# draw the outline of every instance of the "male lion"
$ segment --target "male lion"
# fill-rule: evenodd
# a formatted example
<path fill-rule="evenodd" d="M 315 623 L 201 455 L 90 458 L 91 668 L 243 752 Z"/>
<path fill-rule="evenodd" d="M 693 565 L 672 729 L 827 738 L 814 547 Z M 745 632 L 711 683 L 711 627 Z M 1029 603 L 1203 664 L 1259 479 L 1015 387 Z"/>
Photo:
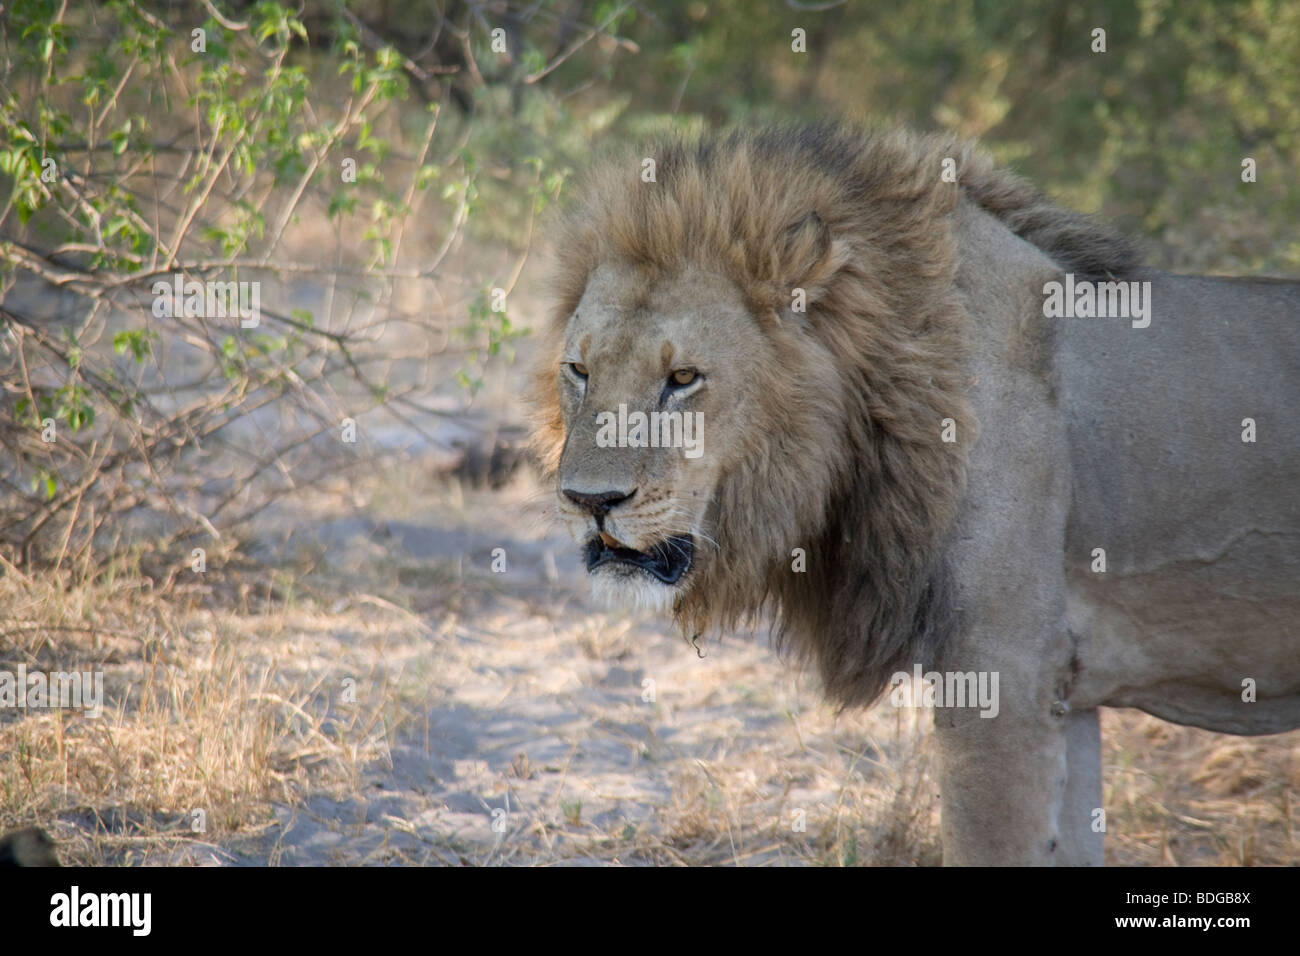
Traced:
<path fill-rule="evenodd" d="M 1086 217 L 1063 210 L 968 146 L 904 133 L 864 134 L 822 125 L 672 141 L 596 166 L 558 238 L 558 300 L 538 380 L 543 458 L 555 475 L 560 514 L 583 547 L 594 590 L 606 597 L 669 610 L 690 635 L 769 611 L 780 646 L 815 665 L 831 701 L 865 706 L 915 665 L 949 675 L 998 674 L 1001 700 L 993 718 L 970 706 L 936 707 L 947 864 L 1102 864 L 1099 705 L 1134 707 L 1175 722 L 1248 735 L 1300 727 L 1300 441 L 1300 283 L 1178 276 L 1141 269 L 1128 243 Z M 1090 317 L 1081 291 L 1102 280 L 1089 298 L 1105 312 L 1131 294 L 1126 316 Z M 696 455 L 681 447 L 683 424 L 698 423 Z M 1068 318 L 1047 303 L 1069 289 Z"/>

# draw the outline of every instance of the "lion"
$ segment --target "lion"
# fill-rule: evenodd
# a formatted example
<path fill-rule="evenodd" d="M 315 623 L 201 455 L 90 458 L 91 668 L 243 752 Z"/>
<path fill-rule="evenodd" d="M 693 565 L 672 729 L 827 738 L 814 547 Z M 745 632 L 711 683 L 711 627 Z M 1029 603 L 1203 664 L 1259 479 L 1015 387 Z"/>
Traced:
<path fill-rule="evenodd" d="M 932 696 L 946 684 L 993 674 L 1000 706 L 979 710 L 949 696 L 935 707 L 945 864 L 1094 865 L 1104 863 L 1099 706 L 1137 708 L 1170 721 L 1235 734 L 1272 734 L 1300 726 L 1300 449 L 1294 420 L 1300 393 L 1300 282 L 1171 275 L 1144 267 L 1130 242 L 1096 219 L 1063 209 L 968 143 L 937 136 L 824 124 L 666 138 L 646 149 L 596 162 L 556 229 L 555 308 L 544 332 L 534 392 L 539 456 L 555 487 L 558 515 L 578 541 L 597 598 L 669 613 L 690 637 L 766 618 L 786 656 L 815 670 L 829 702 L 864 707 L 924 671 Z"/>

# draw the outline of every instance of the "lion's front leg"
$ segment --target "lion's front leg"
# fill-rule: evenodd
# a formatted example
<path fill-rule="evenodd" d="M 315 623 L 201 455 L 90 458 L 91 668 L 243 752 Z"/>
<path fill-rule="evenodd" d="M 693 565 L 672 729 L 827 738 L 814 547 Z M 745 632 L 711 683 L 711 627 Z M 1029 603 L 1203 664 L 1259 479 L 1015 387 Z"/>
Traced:
<path fill-rule="evenodd" d="M 969 710 L 936 709 L 936 727 L 940 749 L 943 856 L 945 865 L 1053 865 L 1061 853 L 1064 844 L 1059 824 L 1067 783 L 1067 738 L 1061 721 L 1051 716 L 1008 712 L 988 720 Z"/>
<path fill-rule="evenodd" d="M 940 786 L 943 793 L 944 866 L 1098 866 L 1102 865 L 1100 733 L 1096 710 L 1062 714 L 1050 713 L 1045 720 L 1022 714 L 988 720 L 962 710 L 936 710 L 936 728 L 940 743 Z"/>
<path fill-rule="evenodd" d="M 971 458 L 966 503 L 953 531 L 951 557 L 959 622 L 940 653 L 939 672 L 945 677 L 970 674 L 998 689 L 996 707 L 935 706 L 940 765 L 944 863 L 960 865 L 1049 865 L 1080 860 L 1076 829 L 1063 833 L 1066 803 L 1091 799 L 1087 777 L 1080 775 L 1078 797 L 1068 788 L 1071 750 L 1087 751 L 1087 721 L 1073 719 L 1068 705 L 1074 647 L 1067 624 L 1064 543 L 1070 491 L 1069 461 L 1060 418 L 1043 383 L 1029 374 L 999 367 L 993 346 L 976 365 L 980 383 L 973 393 L 984 430 Z"/>
<path fill-rule="evenodd" d="M 940 675 L 971 675 L 997 690 L 992 707 L 936 706 L 935 723 L 940 752 L 944 863 L 960 865 L 1047 865 L 1092 862 L 1094 841 L 1082 838 L 1080 817 L 1099 803 L 1095 716 L 1074 715 L 1069 708 L 1073 645 L 1067 626 L 1061 538 L 1063 531 L 1062 507 L 1057 496 L 1040 496 L 1036 501 L 1024 495 L 1020 522 L 988 521 L 990 510 L 974 509 L 959 530 L 954 567 L 961 624 L 940 654 Z M 1005 479 L 1012 486 L 1037 478 L 1042 486 L 1055 485 L 1057 476 L 1025 467 Z"/>
<path fill-rule="evenodd" d="M 1103 835 L 1100 829 L 1101 782 L 1097 712 L 1092 711 L 1041 720 L 1025 714 L 987 722 L 965 711 L 937 711 L 936 724 L 941 750 L 942 829 L 945 865 L 1101 865 L 1103 861 Z"/>

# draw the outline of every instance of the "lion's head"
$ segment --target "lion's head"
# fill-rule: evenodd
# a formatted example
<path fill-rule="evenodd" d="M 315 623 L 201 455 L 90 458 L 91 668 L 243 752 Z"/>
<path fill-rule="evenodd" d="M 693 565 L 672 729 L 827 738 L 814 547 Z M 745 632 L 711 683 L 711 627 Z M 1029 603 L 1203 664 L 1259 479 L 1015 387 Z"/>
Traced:
<path fill-rule="evenodd" d="M 942 539 L 956 512 L 975 426 L 965 398 L 965 315 L 954 289 L 954 251 L 948 219 L 961 190 L 941 177 L 945 156 L 970 166 L 994 200 L 1008 203 L 1013 181 L 989 179 L 991 166 L 964 146 L 902 134 L 860 135 L 829 126 L 667 142 L 596 166 L 557 235 L 557 303 L 535 389 L 544 418 L 538 435 L 543 459 L 554 477 L 558 512 L 582 549 L 595 591 L 607 598 L 669 609 L 690 635 L 767 610 L 775 614 L 781 643 L 816 664 L 830 698 L 848 704 L 874 700 L 893 671 L 924 661 L 950 622 Z"/>

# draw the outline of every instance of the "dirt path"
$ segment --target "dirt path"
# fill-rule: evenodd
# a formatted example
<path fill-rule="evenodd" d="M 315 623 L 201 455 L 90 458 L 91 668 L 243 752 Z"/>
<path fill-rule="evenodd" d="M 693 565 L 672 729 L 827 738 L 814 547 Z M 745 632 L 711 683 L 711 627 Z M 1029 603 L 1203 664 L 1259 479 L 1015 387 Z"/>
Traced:
<path fill-rule="evenodd" d="M 539 490 L 525 481 L 502 493 L 452 491 L 412 512 L 394 495 L 372 515 L 285 522 L 294 532 L 273 542 L 282 549 L 318 541 L 334 573 L 366 592 L 394 589 L 410 598 L 424 626 L 385 646 L 384 658 L 400 663 L 401 720 L 383 741 L 382 757 L 365 766 L 356 792 L 311 794 L 301 807 L 277 806 L 277 824 L 255 840 L 235 840 L 223 847 L 228 862 L 302 864 L 339 863 L 723 863 L 853 862 L 869 851 L 881 862 L 935 862 L 935 792 L 925 773 L 923 720 L 889 709 L 836 718 L 806 682 L 780 663 L 758 637 L 733 637 L 695 650 L 662 621 L 593 610 L 571 541 L 546 527 Z"/>

